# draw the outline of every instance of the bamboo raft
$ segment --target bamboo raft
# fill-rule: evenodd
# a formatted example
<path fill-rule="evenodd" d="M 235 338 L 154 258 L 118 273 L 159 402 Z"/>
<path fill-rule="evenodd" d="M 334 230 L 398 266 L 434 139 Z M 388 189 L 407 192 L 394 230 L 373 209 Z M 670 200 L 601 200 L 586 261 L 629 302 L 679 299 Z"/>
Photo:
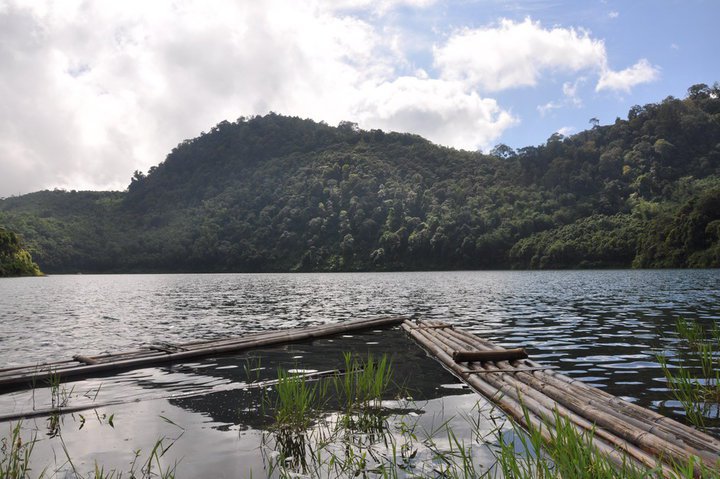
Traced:
<path fill-rule="evenodd" d="M 606 454 L 618 467 L 629 460 L 635 464 L 657 470 L 661 477 L 675 477 L 667 466 L 686 463 L 694 455 L 708 468 L 720 471 L 720 441 L 693 428 L 604 392 L 529 359 L 522 349 L 505 349 L 469 333 L 437 321 L 412 322 L 408 320 L 401 325 L 403 329 L 451 372 L 501 409 L 523 427 L 540 430 L 545 441 L 550 442 L 552 438 L 548 426 L 554 426 L 558 418 L 568 419 L 579 431 L 594 430 L 593 441 L 599 452 Z M 700 477 L 700 468 L 695 466 L 695 476 Z"/>
<path fill-rule="evenodd" d="M 96 376 L 165 363 L 174 362 L 208 356 L 235 353 L 254 348 L 282 344 L 357 331 L 367 329 L 387 327 L 400 324 L 408 318 L 401 317 L 381 317 L 383 318 L 354 320 L 341 323 L 250 334 L 242 337 L 233 337 L 217 340 L 172 344 L 167 343 L 127 352 L 92 356 L 76 355 L 70 360 L 59 361 L 0 369 L 0 392 L 29 388 L 44 384 L 49 379 L 64 381 L 70 378 L 79 378 Z"/>
<path fill-rule="evenodd" d="M 132 369 L 202 357 L 234 353 L 254 348 L 277 345 L 369 329 L 400 325 L 418 343 L 452 373 L 501 409 L 523 427 L 538 429 L 548 443 L 553 439 L 549 428 L 555 425 L 558 418 L 566 419 L 580 431 L 593 431 L 593 444 L 620 467 L 629 460 L 635 464 L 657 470 L 661 477 L 675 477 L 666 466 L 687 462 L 693 455 L 708 468 L 720 470 L 720 440 L 654 412 L 621 399 L 557 372 L 553 368 L 530 360 L 523 348 L 506 349 L 440 321 L 414 322 L 404 317 L 385 317 L 295 329 L 259 333 L 210 341 L 198 341 L 180 344 L 163 344 L 128 352 L 90 356 L 77 355 L 70 360 L 0 369 L 0 392 L 32 387 L 50 378 L 58 380 L 97 376 Z M 700 477 L 699 467 L 695 467 L 696 476 Z"/>

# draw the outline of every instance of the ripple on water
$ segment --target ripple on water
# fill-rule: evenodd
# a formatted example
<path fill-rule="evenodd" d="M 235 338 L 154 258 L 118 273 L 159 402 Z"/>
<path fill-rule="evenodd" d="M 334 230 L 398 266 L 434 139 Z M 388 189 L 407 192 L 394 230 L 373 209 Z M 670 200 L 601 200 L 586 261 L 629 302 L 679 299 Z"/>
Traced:
<path fill-rule="evenodd" d="M 660 369 L 661 365 L 657 362 L 639 361 L 635 361 L 631 362 L 615 363 L 608 364 L 604 364 L 598 365 L 603 368 L 620 369 Z"/>
<path fill-rule="evenodd" d="M 720 277 L 714 270 L 693 271 L 440 272 L 433 273 L 271 274 L 52 276 L 36 281 L 0 280 L 0 356 L 7 366 L 67 358 L 70 354 L 95 354 L 136 348 L 159 342 L 181 342 L 384 315 L 420 314 L 463 326 L 500 344 L 532 347 L 533 358 L 571 370 L 572 375 L 619 390 L 633 385 L 619 383 L 629 371 L 657 370 L 659 365 L 650 358 L 662 350 L 671 358 L 680 343 L 671 334 L 678 316 L 716 321 L 720 318 Z M 638 387 L 632 393 L 646 404 L 663 399 L 664 392 Z M 641 383 L 653 384 L 656 374 L 644 374 Z M 589 368 L 602 370 L 588 374 Z"/>

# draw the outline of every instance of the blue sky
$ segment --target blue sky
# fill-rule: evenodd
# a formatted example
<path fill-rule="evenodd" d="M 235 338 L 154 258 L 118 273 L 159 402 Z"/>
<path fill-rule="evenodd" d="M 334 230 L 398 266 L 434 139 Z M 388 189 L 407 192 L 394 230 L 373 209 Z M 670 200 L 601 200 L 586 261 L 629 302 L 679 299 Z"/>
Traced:
<path fill-rule="evenodd" d="M 689 85 L 720 81 L 715 24 L 720 18 L 720 1 L 621 1 L 381 0 L 217 0 L 209 3 L 203 0 L 95 0 L 0 0 L 0 94 L 3 99 L 0 114 L 0 198 L 46 188 L 87 189 L 125 189 L 133 172 L 159 164 L 173 147 L 220 122 L 273 111 L 335 124 L 346 119 L 365 127 L 421 134 L 434 142 L 458 148 L 487 151 L 500 142 L 516 147 L 540 144 L 555 132 L 570 134 L 588 128 L 590 117 L 606 124 L 625 117 L 631 105 L 660 101 L 669 95 L 683 98 Z"/>
<path fill-rule="evenodd" d="M 618 117 L 625 118 L 631 106 L 659 101 L 668 96 L 684 97 L 689 86 L 698 83 L 712 84 L 720 79 L 720 62 L 715 60 L 720 41 L 716 32 L 720 14 L 720 1 L 554 1 L 538 0 L 516 1 L 467 1 L 434 4 L 424 9 L 405 6 L 392 15 L 392 20 L 432 43 L 454 31 L 465 28 L 482 29 L 497 23 L 502 17 L 519 23 L 529 18 L 548 29 L 555 27 L 585 30 L 591 37 L 604 42 L 610 68 L 621 70 L 644 58 L 657 69 L 656 79 L 633 86 L 629 91 L 595 91 L 597 79 L 586 71 L 572 72 L 545 71 L 535 86 L 509 88 L 491 95 L 502 105 L 519 118 L 518 124 L 504 131 L 497 141 L 516 147 L 542 143 L 554 132 L 561 130 L 575 132 L 588 128 L 590 118 L 598 118 L 602 124 L 611 123 Z M 432 57 L 425 51 L 412 56 L 415 63 L 433 72 Z M 578 102 L 568 101 L 563 92 L 563 83 L 579 81 L 576 91 Z M 557 107 L 542 111 L 537 108 L 550 103 Z"/>

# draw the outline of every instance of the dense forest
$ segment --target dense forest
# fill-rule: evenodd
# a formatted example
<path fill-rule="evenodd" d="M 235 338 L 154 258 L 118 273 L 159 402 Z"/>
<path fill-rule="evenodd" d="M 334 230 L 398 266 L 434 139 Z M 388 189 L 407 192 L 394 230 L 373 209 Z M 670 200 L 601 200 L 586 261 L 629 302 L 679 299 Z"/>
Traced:
<path fill-rule="evenodd" d="M 23 248 L 17 235 L 0 227 L 0 277 L 33 276 L 38 276 L 42 274 L 37 264 L 34 263 L 29 252 Z"/>
<path fill-rule="evenodd" d="M 44 191 L 0 200 L 0 225 L 20 234 L 45 272 L 326 271 L 511 268 L 720 267 L 720 86 L 693 85 L 684 99 L 669 97 L 659 103 L 633 107 L 625 118 L 603 126 L 593 119 L 589 130 L 567 137 L 554 133 L 543 145 L 514 149 L 499 144 L 488 154 L 444 148 L 415 135 L 362 130 L 348 121 L 335 126 L 274 114 L 221 123 L 196 138 L 182 142 L 158 165 L 145 174 L 136 172 L 125 192 Z"/>

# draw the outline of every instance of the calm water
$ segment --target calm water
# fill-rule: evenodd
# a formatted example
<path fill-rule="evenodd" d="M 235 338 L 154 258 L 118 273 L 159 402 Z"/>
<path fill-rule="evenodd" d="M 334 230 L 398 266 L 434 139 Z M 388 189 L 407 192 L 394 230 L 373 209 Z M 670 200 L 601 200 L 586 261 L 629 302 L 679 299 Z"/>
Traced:
<path fill-rule="evenodd" d="M 185 341 L 390 314 L 417 314 L 458 324 L 505 345 L 526 345 L 536 359 L 561 366 L 566 373 L 577 375 L 601 385 L 613 386 L 614 392 L 638 397 L 657 384 L 649 381 L 660 375 L 653 353 L 672 345 L 671 335 L 677 316 L 717 322 L 720 318 L 720 270 L 681 271 L 659 271 L 468 272 L 420 273 L 158 275 L 74 275 L 0 280 L 0 357 L 5 365 L 32 363 L 84 354 L 118 351 L 162 341 Z"/>
<path fill-rule="evenodd" d="M 0 280 L 0 358 L 5 366 L 68 358 L 73 355 L 119 351 L 160 341 L 179 342 L 391 314 L 418 315 L 454 323 L 505 346 L 526 346 L 534 359 L 560 367 L 560 371 L 664 413 L 678 416 L 679 410 L 670 398 L 655 355 L 662 350 L 672 355 L 678 344 L 673 338 L 674 322 L 680 315 L 707 323 L 720 321 L 720 270 L 684 271 L 468 272 L 426 273 L 287 274 L 57 276 Z M 152 428 L 143 427 L 152 419 L 171 413 L 213 449 L 183 468 L 198 474 L 209 464 L 227 460 L 227 478 L 237 464 L 257 455 L 257 445 L 237 437 L 254 437 L 257 442 L 264 425 L 257 422 L 257 408 L 248 407 L 245 416 L 237 411 L 243 392 L 238 389 L 239 359 L 228 357 L 175 366 L 134 371 L 115 377 L 76 383 L 76 396 L 102 384 L 102 394 L 95 400 L 143 398 L 142 406 L 106 408 L 106 413 L 123 416 L 114 442 L 96 437 L 107 446 L 91 453 L 87 448 L 88 438 L 109 428 L 85 426 L 80 436 L 65 435 L 65 440 L 81 450 L 79 459 L 91 465 L 93 460 L 114 458 L 131 437 L 151 442 L 160 435 L 172 435 L 172 427 L 158 420 Z M 320 343 L 281 349 L 286 361 L 298 361 L 317 370 L 347 348 L 394 352 L 416 365 L 424 355 L 399 333 L 392 336 L 376 333 L 377 337 L 347 338 L 358 344 Z M 468 411 L 475 398 L 441 386 L 455 380 L 428 359 L 419 373 L 408 373 L 426 400 L 446 402 L 426 409 L 444 410 L 447 403 Z M 18 394 L 0 396 L 0 413 L 27 410 L 29 397 Z M 195 442 L 190 440 L 185 448 L 191 455 Z"/>

